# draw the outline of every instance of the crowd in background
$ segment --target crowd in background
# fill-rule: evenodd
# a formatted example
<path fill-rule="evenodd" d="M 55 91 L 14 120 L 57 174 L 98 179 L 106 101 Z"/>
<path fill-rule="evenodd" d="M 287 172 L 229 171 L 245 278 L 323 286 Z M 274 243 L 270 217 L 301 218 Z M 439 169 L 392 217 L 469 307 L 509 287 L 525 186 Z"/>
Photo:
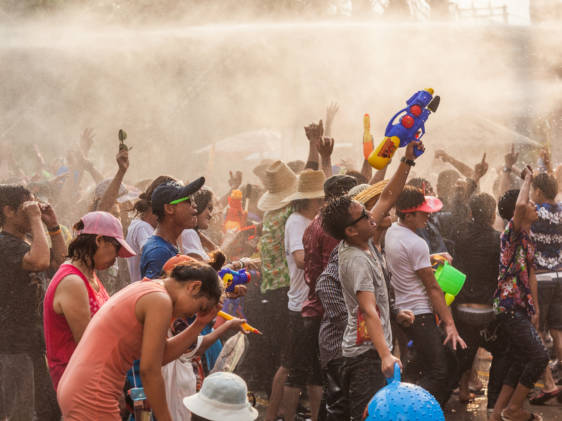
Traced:
<path fill-rule="evenodd" d="M 562 207 L 559 194 L 562 166 L 554 167 L 548 147 L 539 151 L 540 164 L 525 165 L 514 147 L 504 155 L 505 166 L 490 170 L 485 155 L 462 162 L 445 150 L 427 151 L 417 158 L 413 147 L 424 149 L 422 142 L 413 142 L 393 157 L 400 164 L 389 174 L 387 168 L 374 172 L 366 160 L 360 169 L 331 165 L 334 142 L 330 129 L 338 108 L 331 105 L 324 130 L 322 122 L 304 127 L 309 149 L 307 159 L 288 162 L 264 160 L 251 171 L 260 184 L 243 183 L 249 173 L 231 171 L 227 188 L 206 185 L 205 174 L 195 180 L 180 180 L 167 174 L 149 180 L 125 180 L 130 165 L 142 166 L 123 143 L 116 157 L 116 172 L 107 179 L 92 164 L 94 133 L 87 129 L 65 158 L 47 163 L 37 147 L 33 152 L 37 167 L 33 174 L 21 172 L 16 158 L 3 157 L 0 197 L 0 420 L 127 419 L 135 412 L 130 390 L 143 386 L 149 406 L 157 419 L 256 419 L 257 413 L 246 399 L 246 389 L 268 393 L 267 421 L 306 416 L 313 420 L 361 420 L 370 399 L 399 364 L 407 380 L 425 387 L 444 408 L 451 398 L 468 404 L 484 387 L 472 368 L 481 348 L 492 355 L 487 395 L 490 421 L 540 419 L 522 406 L 526 400 L 538 405 L 562 396 L 559 389 L 562 354 Z M 234 375 L 212 373 L 225 340 L 239 331 L 246 332 L 244 319 L 264 335 L 248 335 L 249 351 Z M 466 283 L 451 305 L 433 274 L 435 267 L 445 261 L 467 275 Z M 228 293 L 218 273 L 222 269 L 251 271 L 259 275 Z M 431 155 L 451 166 L 438 174 L 411 174 L 413 166 Z M 479 181 L 488 171 L 497 171 L 492 191 L 484 192 Z M 236 304 L 228 321 L 216 314 L 226 304 Z M 538 379 L 544 378 L 544 387 L 534 390 Z"/>

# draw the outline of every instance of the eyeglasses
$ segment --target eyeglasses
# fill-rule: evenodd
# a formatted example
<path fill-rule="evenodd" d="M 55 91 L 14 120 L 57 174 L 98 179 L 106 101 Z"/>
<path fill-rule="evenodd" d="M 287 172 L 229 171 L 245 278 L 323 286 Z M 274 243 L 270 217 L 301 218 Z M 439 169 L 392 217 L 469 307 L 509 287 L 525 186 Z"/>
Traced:
<path fill-rule="evenodd" d="M 365 218 L 369 219 L 369 215 L 365 208 L 363 208 L 361 215 L 356 219 L 351 222 L 345 226 L 346 228 L 351 226 L 354 225 L 360 221 Z"/>
<path fill-rule="evenodd" d="M 190 196 L 186 196 L 186 197 L 181 198 L 173 200 L 174 201 L 169 202 L 169 204 L 174 205 L 178 204 L 182 202 L 187 201 L 191 204 L 191 200 Z"/>

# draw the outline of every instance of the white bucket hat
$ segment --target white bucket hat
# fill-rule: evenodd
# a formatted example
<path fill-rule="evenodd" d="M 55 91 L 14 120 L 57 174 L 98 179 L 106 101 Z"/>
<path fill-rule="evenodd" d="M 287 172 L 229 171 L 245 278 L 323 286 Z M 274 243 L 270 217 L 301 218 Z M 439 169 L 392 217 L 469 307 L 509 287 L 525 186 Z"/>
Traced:
<path fill-rule="evenodd" d="M 252 421 L 256 419 L 258 415 L 258 411 L 252 407 L 247 398 L 247 388 L 246 384 L 242 378 L 232 373 L 224 372 L 218 372 L 210 375 L 204 379 L 201 390 L 197 394 L 183 398 L 183 404 L 193 413 L 199 416 L 214 421 Z"/>

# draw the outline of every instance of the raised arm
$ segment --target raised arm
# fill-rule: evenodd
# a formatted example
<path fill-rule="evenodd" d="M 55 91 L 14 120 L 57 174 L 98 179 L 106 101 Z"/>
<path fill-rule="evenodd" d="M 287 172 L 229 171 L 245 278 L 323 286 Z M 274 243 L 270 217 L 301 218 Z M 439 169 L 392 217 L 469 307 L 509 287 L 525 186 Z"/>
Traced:
<path fill-rule="evenodd" d="M 332 175 L 332 169 L 331 156 L 333 151 L 334 143 L 334 138 L 323 137 L 317 146 L 317 149 L 319 153 L 321 161 L 321 168 L 327 178 Z"/>
<path fill-rule="evenodd" d="M 423 149 L 423 144 L 420 142 L 411 142 L 406 148 L 405 154 L 396 171 L 386 186 L 381 194 L 381 196 L 374 207 L 371 211 L 371 214 L 376 224 L 379 224 L 394 205 L 399 195 L 403 189 L 412 165 L 416 158 L 414 154 L 414 148 L 416 147 Z"/>
<path fill-rule="evenodd" d="M 528 208 L 529 204 L 529 199 L 530 187 L 532 180 L 532 171 L 529 167 L 525 168 L 523 173 L 524 177 L 524 181 L 522 185 L 516 202 L 513 219 L 514 228 L 516 231 L 520 231 L 522 227 L 522 223 Z"/>
<path fill-rule="evenodd" d="M 515 146 L 516 145 L 512 144 L 511 151 L 504 155 L 505 164 L 502 171 L 500 181 L 500 189 L 499 194 L 500 196 L 508 190 L 510 189 L 511 183 L 511 178 L 510 173 L 517 170 L 512 167 L 517 161 L 519 154 L 515 152 Z"/>
<path fill-rule="evenodd" d="M 468 178 L 473 178 L 473 170 L 469 166 L 447 154 L 444 150 L 437 150 L 435 153 L 435 157 L 440 159 L 444 162 L 450 163 L 454 167 L 463 175 Z"/>
<path fill-rule="evenodd" d="M 312 123 L 304 128 L 306 136 L 309 142 L 309 150 L 307 160 L 305 165 L 305 169 L 309 168 L 315 170 L 319 170 L 319 154 L 317 149 L 317 145 L 318 145 L 323 136 L 324 130 L 322 120 L 320 120 L 318 124 Z"/>
<path fill-rule="evenodd" d="M 122 150 L 116 155 L 116 159 L 118 166 L 118 170 L 116 174 L 105 191 L 98 205 L 96 210 L 109 212 L 116 201 L 118 196 L 119 190 L 129 166 L 128 150 Z"/>
<path fill-rule="evenodd" d="M 67 253 L 67 248 L 62 235 L 62 231 L 57 219 L 55 212 L 51 205 L 40 203 L 42 222 L 46 225 L 51 241 L 52 247 L 51 252 L 50 265 L 52 269 L 56 270 L 65 260 Z"/>
<path fill-rule="evenodd" d="M 38 203 L 34 201 L 27 201 L 22 204 L 22 209 L 29 220 L 31 227 L 31 232 L 32 238 L 30 250 L 23 256 L 22 267 L 25 271 L 43 271 L 49 268 L 50 262 L 50 252 L 46 236 L 44 232 L 41 216 L 41 211 Z"/>

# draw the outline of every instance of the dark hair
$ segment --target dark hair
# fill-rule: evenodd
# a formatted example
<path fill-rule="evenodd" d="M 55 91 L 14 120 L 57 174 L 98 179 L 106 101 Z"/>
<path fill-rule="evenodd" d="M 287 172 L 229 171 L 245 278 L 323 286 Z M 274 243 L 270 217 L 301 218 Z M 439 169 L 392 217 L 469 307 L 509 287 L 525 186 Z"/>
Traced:
<path fill-rule="evenodd" d="M 414 208 L 422 204 L 425 200 L 425 199 L 422 189 L 407 184 L 399 195 L 396 202 L 396 213 L 400 219 L 405 219 L 405 213 L 400 211 L 403 210 Z"/>
<path fill-rule="evenodd" d="M 331 199 L 347 194 L 351 189 L 357 185 L 357 181 L 354 177 L 347 175 L 335 175 L 328 178 L 324 183 L 324 190 L 327 200 Z"/>
<path fill-rule="evenodd" d="M 146 190 L 146 191 L 139 195 L 139 200 L 134 204 L 134 209 L 137 213 L 141 214 L 152 208 L 151 207 L 151 199 L 153 191 L 160 185 L 172 181 L 176 181 L 176 179 L 170 176 L 162 175 L 153 180 Z"/>
<path fill-rule="evenodd" d="M 5 206 L 9 206 L 11 208 L 15 211 L 19 208 L 20 205 L 26 201 L 30 200 L 31 196 L 31 192 L 26 188 L 22 185 L 18 185 L 0 184 L 0 227 L 4 225 L 5 222 L 3 210 Z"/>
<path fill-rule="evenodd" d="M 213 191 L 208 187 L 204 186 L 193 195 L 193 199 L 197 207 L 197 215 L 199 215 L 206 209 L 213 198 Z"/>
<path fill-rule="evenodd" d="M 416 187 L 420 189 L 427 194 L 431 191 L 431 192 L 435 192 L 430 182 L 427 180 L 421 177 L 416 177 L 411 179 L 405 184 Z"/>
<path fill-rule="evenodd" d="M 449 200 L 452 193 L 454 189 L 455 183 L 460 177 L 460 175 L 457 171 L 450 169 L 442 171 L 438 174 L 437 185 L 437 194 L 443 197 L 441 199 Z"/>
<path fill-rule="evenodd" d="M 218 276 L 217 271 L 224 264 L 225 258 L 224 254 L 219 251 L 210 254 L 211 260 L 207 263 L 195 260 L 176 266 L 169 275 L 178 282 L 186 282 L 198 280 L 202 282 L 199 296 L 204 296 L 211 300 L 218 302 L 222 293 L 221 285 Z"/>
<path fill-rule="evenodd" d="M 81 234 L 75 237 L 68 246 L 68 253 L 67 258 L 80 261 L 90 269 L 94 269 L 94 256 L 98 248 L 96 241 L 98 235 L 94 234 Z M 81 220 L 73 226 L 75 231 L 83 229 L 84 225 Z M 112 242 L 117 241 L 111 237 L 102 236 L 102 239 L 106 242 Z"/>
<path fill-rule="evenodd" d="M 352 200 L 352 199 L 345 195 L 331 200 L 322 207 L 321 211 L 322 227 L 326 232 L 337 240 L 341 240 L 345 239 L 345 229 L 348 224 L 352 222 L 352 219 L 349 210 Z"/>
<path fill-rule="evenodd" d="M 361 173 L 355 170 L 347 170 L 345 174 L 355 178 L 357 185 L 362 184 L 368 184 L 369 182 L 369 180 Z"/>
<path fill-rule="evenodd" d="M 492 222 L 495 215 L 496 202 L 493 196 L 487 193 L 481 193 L 475 194 L 470 198 L 469 204 L 474 222 L 481 224 L 489 224 Z"/>
<path fill-rule="evenodd" d="M 510 220 L 513 218 L 515 207 L 520 190 L 518 189 L 513 189 L 505 192 L 500 198 L 498 202 L 498 211 L 501 217 L 505 220 Z"/>
<path fill-rule="evenodd" d="M 558 193 L 558 185 L 557 181 L 554 176 L 550 175 L 546 173 L 541 173 L 532 178 L 532 184 L 535 189 L 539 189 L 548 200 L 555 200 L 556 196 Z"/>
<path fill-rule="evenodd" d="M 191 414 L 191 420 L 194 421 L 212 421 L 208 419 L 203 417 L 199 416 L 193 412 Z"/>

